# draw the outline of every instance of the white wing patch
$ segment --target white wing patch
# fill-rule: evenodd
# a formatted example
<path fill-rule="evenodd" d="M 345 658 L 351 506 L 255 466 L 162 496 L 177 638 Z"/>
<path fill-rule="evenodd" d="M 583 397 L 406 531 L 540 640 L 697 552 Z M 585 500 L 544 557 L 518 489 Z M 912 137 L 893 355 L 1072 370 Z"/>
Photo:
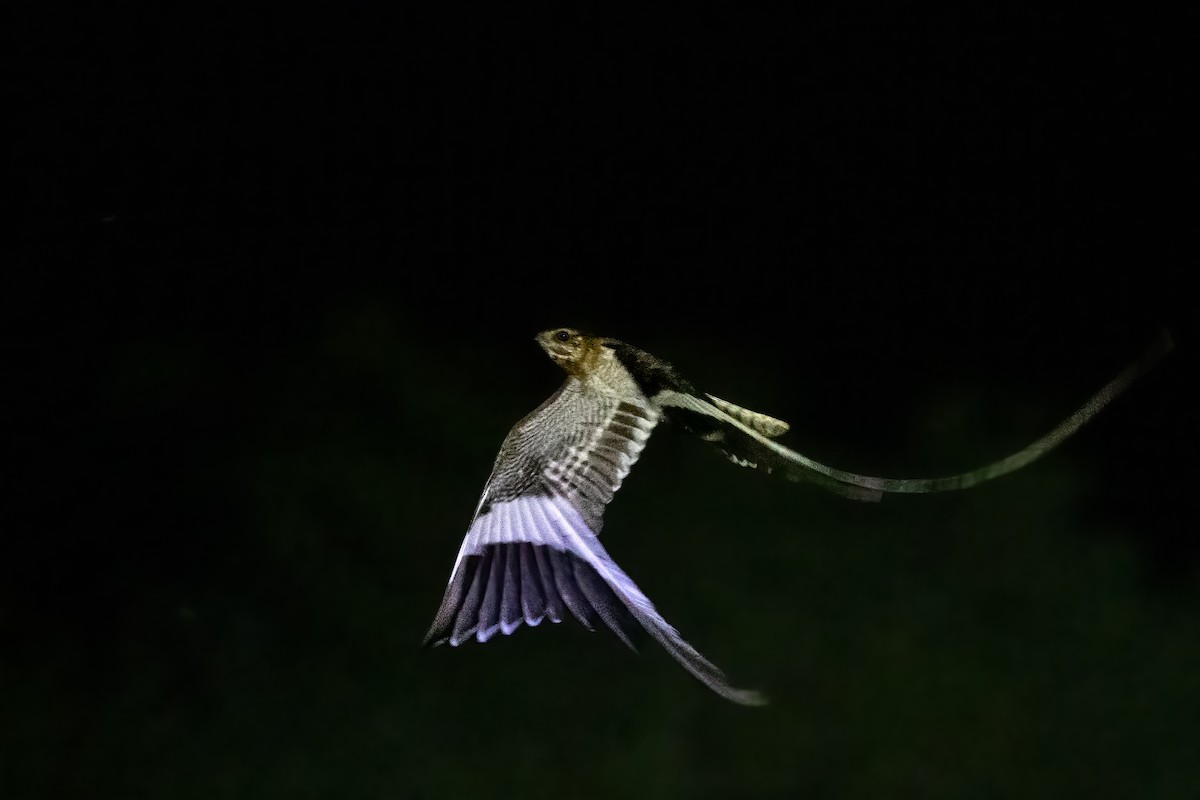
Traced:
<path fill-rule="evenodd" d="M 620 623 L 626 612 L 691 673 L 723 697 L 745 704 L 760 704 L 765 701 L 758 693 L 730 687 L 722 671 L 702 656 L 659 613 L 633 580 L 616 564 L 568 498 L 555 495 L 526 495 L 495 504 L 472 523 L 455 566 L 456 575 L 471 556 L 480 558 L 466 587 L 467 573 L 457 585 L 453 579 L 439 616 L 450 633 L 444 640 L 454 647 L 471 638 L 484 643 L 497 632 L 509 635 L 523 622 L 533 627 L 548 617 L 556 623 L 562 616 L 555 609 L 564 606 L 586 626 L 599 615 L 625 643 L 632 645 Z M 607 589 L 602 593 L 594 580 L 597 575 Z M 621 606 L 606 601 L 605 597 L 614 597 Z"/>

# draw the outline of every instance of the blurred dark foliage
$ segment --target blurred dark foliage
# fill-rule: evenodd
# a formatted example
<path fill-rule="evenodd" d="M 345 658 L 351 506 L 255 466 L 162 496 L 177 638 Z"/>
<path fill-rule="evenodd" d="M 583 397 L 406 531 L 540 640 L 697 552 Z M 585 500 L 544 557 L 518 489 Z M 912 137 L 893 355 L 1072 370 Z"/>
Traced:
<path fill-rule="evenodd" d="M 15 206 L 3 303 L 10 490 L 0 554 L 0 795 L 10 798 L 613 796 L 692 797 L 1196 797 L 1200 732 L 1193 315 L 1183 276 L 1195 261 L 1195 140 L 1184 129 L 1195 50 L 1170 45 L 1177 21 L 1014 12 L 806 11 L 786 18 L 693 9 L 674 17 L 606 10 L 421 14 L 397 3 L 325 7 L 196 6 L 168 11 L 8 7 Z M 712 696 L 651 645 L 633 657 L 614 638 L 563 624 L 476 646 L 418 651 L 498 443 L 562 378 L 531 342 L 538 329 L 567 324 L 626 339 L 672 361 L 701 388 L 791 421 L 788 442 L 811 457 L 861 472 L 909 477 L 959 471 L 1007 454 L 1052 427 L 1168 327 L 1178 350 L 1063 447 L 1025 471 L 972 491 L 861 506 L 736 468 L 675 430 L 660 430 L 608 513 L 605 544 L 676 626 L 735 679 L 773 697 L 764 711 L 733 707 Z"/>

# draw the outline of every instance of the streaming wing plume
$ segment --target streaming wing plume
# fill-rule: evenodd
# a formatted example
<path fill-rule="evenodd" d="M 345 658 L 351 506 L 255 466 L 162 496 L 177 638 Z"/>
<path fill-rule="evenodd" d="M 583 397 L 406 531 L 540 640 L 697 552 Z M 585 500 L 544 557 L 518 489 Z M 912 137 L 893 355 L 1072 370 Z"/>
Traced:
<path fill-rule="evenodd" d="M 1170 333 L 1163 331 L 1141 356 L 1103 387 L 1082 406 L 1047 434 L 1016 453 L 972 471 L 945 477 L 917 479 L 897 479 L 868 476 L 834 468 L 813 460 L 768 438 L 787 428 L 785 423 L 740 408 L 710 395 L 708 401 L 691 393 L 665 389 L 654 396 L 654 403 L 662 407 L 666 415 L 719 448 L 735 463 L 783 474 L 793 480 L 809 481 L 848 498 L 869 501 L 879 501 L 884 493 L 930 493 L 965 489 L 1010 473 L 1027 465 L 1062 443 L 1173 349 Z M 763 417 L 776 425 L 761 422 L 757 417 Z"/>

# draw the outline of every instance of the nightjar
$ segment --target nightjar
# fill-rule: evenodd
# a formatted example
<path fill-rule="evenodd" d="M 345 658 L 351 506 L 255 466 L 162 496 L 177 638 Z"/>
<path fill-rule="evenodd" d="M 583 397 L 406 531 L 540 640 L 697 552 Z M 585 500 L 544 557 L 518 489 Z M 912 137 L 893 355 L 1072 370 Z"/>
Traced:
<path fill-rule="evenodd" d="M 814 483 L 854 500 L 879 500 L 883 493 L 926 493 L 966 488 L 1021 468 L 1063 441 L 1172 348 L 1165 332 L 1147 352 L 1050 433 L 1015 454 L 974 471 L 946 478 L 905 480 L 870 477 L 835 469 L 814 461 L 773 440 L 788 430 L 787 423 L 698 391 L 671 364 L 619 340 L 588 335 L 569 327 L 540 332 L 535 340 L 569 377 L 552 396 L 512 428 L 503 443 L 455 561 L 443 600 L 424 643 L 458 645 L 472 638 L 483 643 L 498 632 L 508 636 L 523 623 L 531 626 L 572 616 L 589 629 L 599 619 L 632 649 L 632 634 L 640 627 L 661 644 L 683 667 L 723 698 L 752 706 L 766 701 L 760 693 L 731 686 L 723 672 L 687 643 L 608 553 L 599 540 L 605 507 L 613 499 L 658 423 L 666 418 L 714 445 L 735 463 Z"/>

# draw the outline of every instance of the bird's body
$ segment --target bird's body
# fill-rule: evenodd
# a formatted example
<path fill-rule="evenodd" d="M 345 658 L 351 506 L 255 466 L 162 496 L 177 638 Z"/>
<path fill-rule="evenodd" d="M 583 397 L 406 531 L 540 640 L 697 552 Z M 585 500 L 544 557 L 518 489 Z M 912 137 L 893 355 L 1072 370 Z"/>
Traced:
<path fill-rule="evenodd" d="M 965 488 L 1017 469 L 1063 441 L 1171 347 L 1166 337 L 1051 433 L 1013 456 L 966 474 L 938 479 L 906 480 L 876 478 L 829 468 L 771 440 L 789 429 L 784 422 L 697 391 L 671 364 L 623 342 L 564 328 L 539 333 L 537 343 L 569 374 L 561 388 L 515 426 L 504 440 L 451 573 L 449 584 L 425 643 L 457 645 L 471 638 L 484 642 L 498 631 L 507 636 L 523 623 L 533 627 L 547 618 L 557 623 L 570 614 L 589 628 L 599 618 L 632 648 L 630 634 L 641 626 L 696 677 L 725 698 L 748 705 L 764 702 L 760 694 L 731 687 L 720 670 L 682 639 L 599 542 L 603 513 L 637 459 L 657 424 L 665 417 L 716 446 L 735 463 L 815 483 L 852 499 L 877 500 L 886 492 L 929 492 Z"/>

